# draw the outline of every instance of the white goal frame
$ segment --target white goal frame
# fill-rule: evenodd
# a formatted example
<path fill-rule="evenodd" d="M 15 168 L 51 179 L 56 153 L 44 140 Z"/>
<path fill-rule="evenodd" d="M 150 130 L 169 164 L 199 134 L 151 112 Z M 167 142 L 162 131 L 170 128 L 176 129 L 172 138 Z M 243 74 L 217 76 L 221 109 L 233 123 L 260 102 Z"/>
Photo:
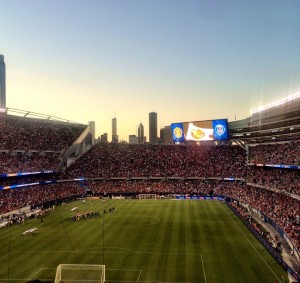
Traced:
<path fill-rule="evenodd" d="M 139 195 L 139 199 L 156 199 L 157 197 L 157 195 L 155 194 L 139 194 L 138 197 Z"/>
<path fill-rule="evenodd" d="M 99 283 L 104 283 L 105 281 L 105 265 L 82 264 L 60 264 L 57 268 L 56 270 L 55 283 L 70 282 L 74 283 L 74 282 L 78 283 L 82 282 Z"/>

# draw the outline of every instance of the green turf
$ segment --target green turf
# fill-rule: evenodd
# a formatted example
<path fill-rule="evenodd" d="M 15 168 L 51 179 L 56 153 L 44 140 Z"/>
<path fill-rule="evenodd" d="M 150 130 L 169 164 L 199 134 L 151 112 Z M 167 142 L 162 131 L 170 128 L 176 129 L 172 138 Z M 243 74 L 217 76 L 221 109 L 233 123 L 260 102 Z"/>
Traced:
<path fill-rule="evenodd" d="M 39 219 L 32 219 L 22 224 L 0 229 L 0 282 L 23 282 L 36 279 L 54 281 L 56 268 L 60 263 L 85 264 L 106 264 L 106 282 L 202 282 L 206 283 L 219 282 L 263 282 L 273 283 L 276 279 L 281 282 L 283 276 L 284 282 L 288 282 L 287 274 L 274 259 L 224 203 L 216 201 L 182 200 L 116 200 L 96 201 L 92 203 L 79 201 L 58 207 L 43 219 L 45 223 L 41 224 Z M 91 210 L 101 212 L 101 217 L 74 222 L 70 220 L 72 213 L 70 209 L 76 206 L 81 210 Z M 23 231 L 38 226 L 37 234 L 30 236 L 22 236 Z M 110 207 L 114 207 L 115 211 L 104 216 L 102 212 Z"/>

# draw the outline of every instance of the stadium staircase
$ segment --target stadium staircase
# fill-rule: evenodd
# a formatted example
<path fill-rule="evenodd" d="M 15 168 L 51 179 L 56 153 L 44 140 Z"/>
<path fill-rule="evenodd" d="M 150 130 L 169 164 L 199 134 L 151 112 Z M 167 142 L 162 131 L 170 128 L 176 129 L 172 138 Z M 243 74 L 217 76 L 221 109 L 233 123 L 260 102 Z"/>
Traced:
<path fill-rule="evenodd" d="M 60 163 L 57 169 L 59 172 L 67 167 L 68 167 L 73 163 L 81 156 L 89 150 L 92 146 L 92 140 L 90 132 L 90 126 L 87 126 L 87 127 L 68 149 L 67 148 L 63 155 Z"/>

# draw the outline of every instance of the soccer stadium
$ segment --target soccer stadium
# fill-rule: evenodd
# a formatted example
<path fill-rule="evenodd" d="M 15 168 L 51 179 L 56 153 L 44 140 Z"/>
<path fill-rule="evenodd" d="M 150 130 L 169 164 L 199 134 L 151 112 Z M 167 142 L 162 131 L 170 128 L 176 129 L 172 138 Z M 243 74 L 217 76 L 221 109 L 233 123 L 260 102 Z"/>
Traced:
<path fill-rule="evenodd" d="M 300 282 L 300 93 L 254 110 L 247 119 L 228 122 L 225 129 L 228 133 L 226 140 L 213 139 L 208 141 L 175 141 L 187 130 L 176 125 L 174 144 L 136 144 L 95 142 L 92 126 L 31 112 L 7 108 L 1 112 L 0 129 L 0 242 L 0 282 L 163 282 L 167 283 L 228 282 Z M 200 139 L 200 128 L 195 126 L 196 139 Z M 220 126 L 216 129 L 223 134 L 225 130 Z"/>

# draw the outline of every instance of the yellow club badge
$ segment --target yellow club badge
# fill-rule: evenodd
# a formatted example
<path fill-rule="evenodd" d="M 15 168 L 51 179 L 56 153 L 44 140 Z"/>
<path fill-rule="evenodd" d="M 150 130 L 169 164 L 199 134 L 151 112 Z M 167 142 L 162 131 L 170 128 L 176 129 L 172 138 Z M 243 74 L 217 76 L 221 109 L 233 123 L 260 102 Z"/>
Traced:
<path fill-rule="evenodd" d="M 175 129 L 174 127 L 173 133 L 176 138 L 181 138 L 182 136 L 182 129 L 178 127 L 176 127 Z"/>

